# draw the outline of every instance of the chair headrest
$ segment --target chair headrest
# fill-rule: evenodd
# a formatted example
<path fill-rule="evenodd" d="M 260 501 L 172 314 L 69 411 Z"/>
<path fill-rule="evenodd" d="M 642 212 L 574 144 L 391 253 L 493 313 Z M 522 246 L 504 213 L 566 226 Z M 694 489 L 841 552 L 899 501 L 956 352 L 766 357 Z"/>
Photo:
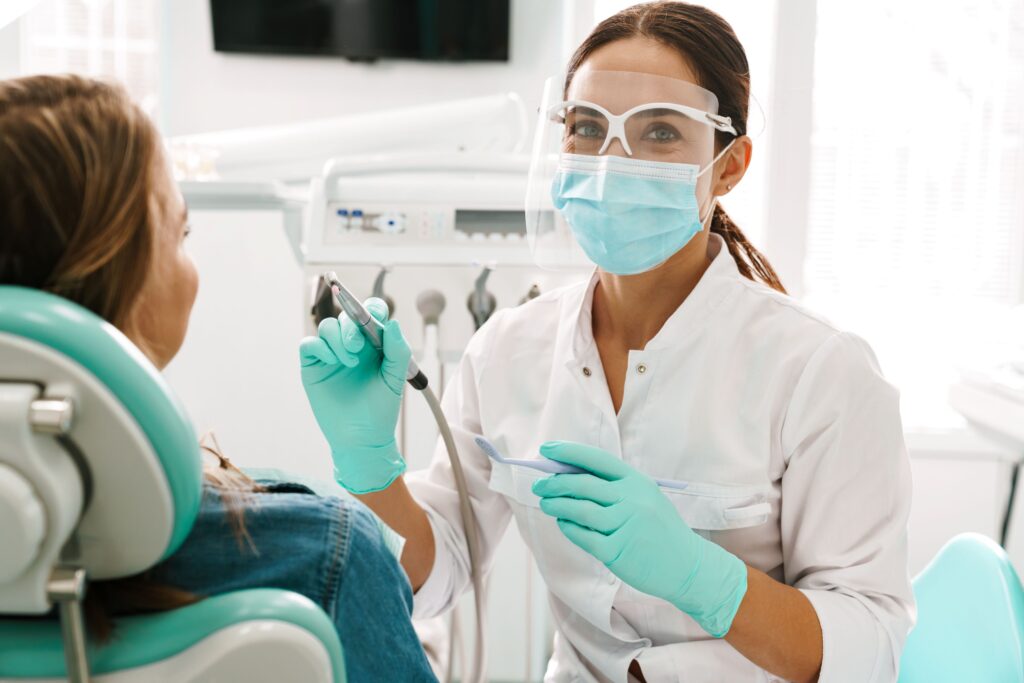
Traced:
<path fill-rule="evenodd" d="M 31 382 L 43 387 L 44 396 L 71 393 L 76 415 L 68 436 L 83 454 L 92 480 L 92 495 L 78 529 L 83 564 L 93 578 L 108 578 L 140 572 L 176 551 L 196 520 L 202 493 L 202 467 L 197 438 L 184 409 L 153 364 L 120 331 L 91 312 L 63 298 L 34 289 L 0 285 L 0 382 Z M 0 461 L 5 455 L 0 444 Z"/>

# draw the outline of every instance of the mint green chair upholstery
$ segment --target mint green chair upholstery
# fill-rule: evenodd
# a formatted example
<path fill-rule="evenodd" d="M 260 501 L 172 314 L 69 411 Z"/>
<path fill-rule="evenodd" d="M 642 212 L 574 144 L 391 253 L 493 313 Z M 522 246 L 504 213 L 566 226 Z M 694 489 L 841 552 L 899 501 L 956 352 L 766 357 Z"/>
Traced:
<path fill-rule="evenodd" d="M 173 611 L 117 619 L 113 641 L 98 648 L 83 635 L 80 602 L 89 579 L 109 579 L 140 573 L 172 554 L 188 535 L 200 506 L 202 483 L 198 441 L 186 414 L 158 371 L 119 330 L 72 302 L 37 290 L 0 286 L 0 681 L 98 681 L 106 683 L 137 681 L 304 681 L 345 683 L 343 652 L 331 619 L 304 596 L 273 589 L 250 590 L 217 596 Z"/>
<path fill-rule="evenodd" d="M 992 540 L 977 534 L 962 534 L 949 541 L 914 581 L 913 586 L 918 609 L 917 625 L 909 636 L 901 661 L 899 683 L 958 683 L 966 681 L 1010 683 L 1024 682 L 1024 590 L 1005 551 Z"/>

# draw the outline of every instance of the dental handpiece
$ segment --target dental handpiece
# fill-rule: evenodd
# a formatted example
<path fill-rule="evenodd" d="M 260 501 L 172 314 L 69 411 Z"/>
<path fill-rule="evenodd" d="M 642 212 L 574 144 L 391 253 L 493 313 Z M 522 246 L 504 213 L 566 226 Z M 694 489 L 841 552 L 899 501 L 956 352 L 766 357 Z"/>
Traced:
<path fill-rule="evenodd" d="M 358 325 L 364 336 L 375 348 L 383 352 L 383 348 L 381 336 L 384 327 L 340 281 L 334 271 L 329 271 L 323 275 L 324 280 L 329 284 L 342 309 L 350 319 Z M 406 381 L 414 388 L 421 391 L 427 388 L 428 382 L 426 377 L 418 367 L 414 359 L 410 358 L 406 374 Z"/>

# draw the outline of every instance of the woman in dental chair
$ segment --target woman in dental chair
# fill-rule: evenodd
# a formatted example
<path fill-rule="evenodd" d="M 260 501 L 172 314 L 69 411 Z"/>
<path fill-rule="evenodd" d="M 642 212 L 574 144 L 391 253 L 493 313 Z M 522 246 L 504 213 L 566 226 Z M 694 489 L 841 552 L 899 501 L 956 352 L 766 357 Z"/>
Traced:
<path fill-rule="evenodd" d="M 189 231 L 185 204 L 171 176 L 158 132 L 120 88 L 83 78 L 39 76 L 0 82 L 0 284 L 32 287 L 55 293 L 88 308 L 120 329 L 159 369 L 167 365 L 182 345 L 198 285 L 198 274 L 183 245 Z M 345 648 L 348 681 L 436 680 L 410 622 L 412 591 L 373 513 L 356 500 L 316 495 L 300 484 L 254 481 L 229 464 L 214 448 L 204 448 L 212 458 L 206 469 L 202 508 L 188 539 L 171 558 L 140 576 L 91 584 L 86 608 L 92 637 L 100 641 L 110 636 L 114 615 L 174 608 L 219 593 L 246 588 L 271 587 L 292 590 L 314 600 L 333 619 Z"/>

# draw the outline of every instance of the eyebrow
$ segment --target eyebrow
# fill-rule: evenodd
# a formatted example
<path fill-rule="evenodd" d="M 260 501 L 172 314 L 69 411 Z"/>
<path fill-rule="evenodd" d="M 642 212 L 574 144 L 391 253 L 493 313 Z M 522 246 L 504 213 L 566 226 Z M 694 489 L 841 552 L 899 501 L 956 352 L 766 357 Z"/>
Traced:
<path fill-rule="evenodd" d="M 689 118 L 684 114 L 676 110 L 664 108 L 660 108 L 656 109 L 650 109 L 642 110 L 633 115 L 634 116 L 645 118 L 666 117 L 674 117 Z"/>
<path fill-rule="evenodd" d="M 184 203 L 182 214 L 182 221 L 187 222 L 189 218 L 189 212 L 188 205 Z"/>
<path fill-rule="evenodd" d="M 577 116 L 587 116 L 604 118 L 603 114 L 592 108 L 578 105 L 573 107 L 568 112 Z"/>

